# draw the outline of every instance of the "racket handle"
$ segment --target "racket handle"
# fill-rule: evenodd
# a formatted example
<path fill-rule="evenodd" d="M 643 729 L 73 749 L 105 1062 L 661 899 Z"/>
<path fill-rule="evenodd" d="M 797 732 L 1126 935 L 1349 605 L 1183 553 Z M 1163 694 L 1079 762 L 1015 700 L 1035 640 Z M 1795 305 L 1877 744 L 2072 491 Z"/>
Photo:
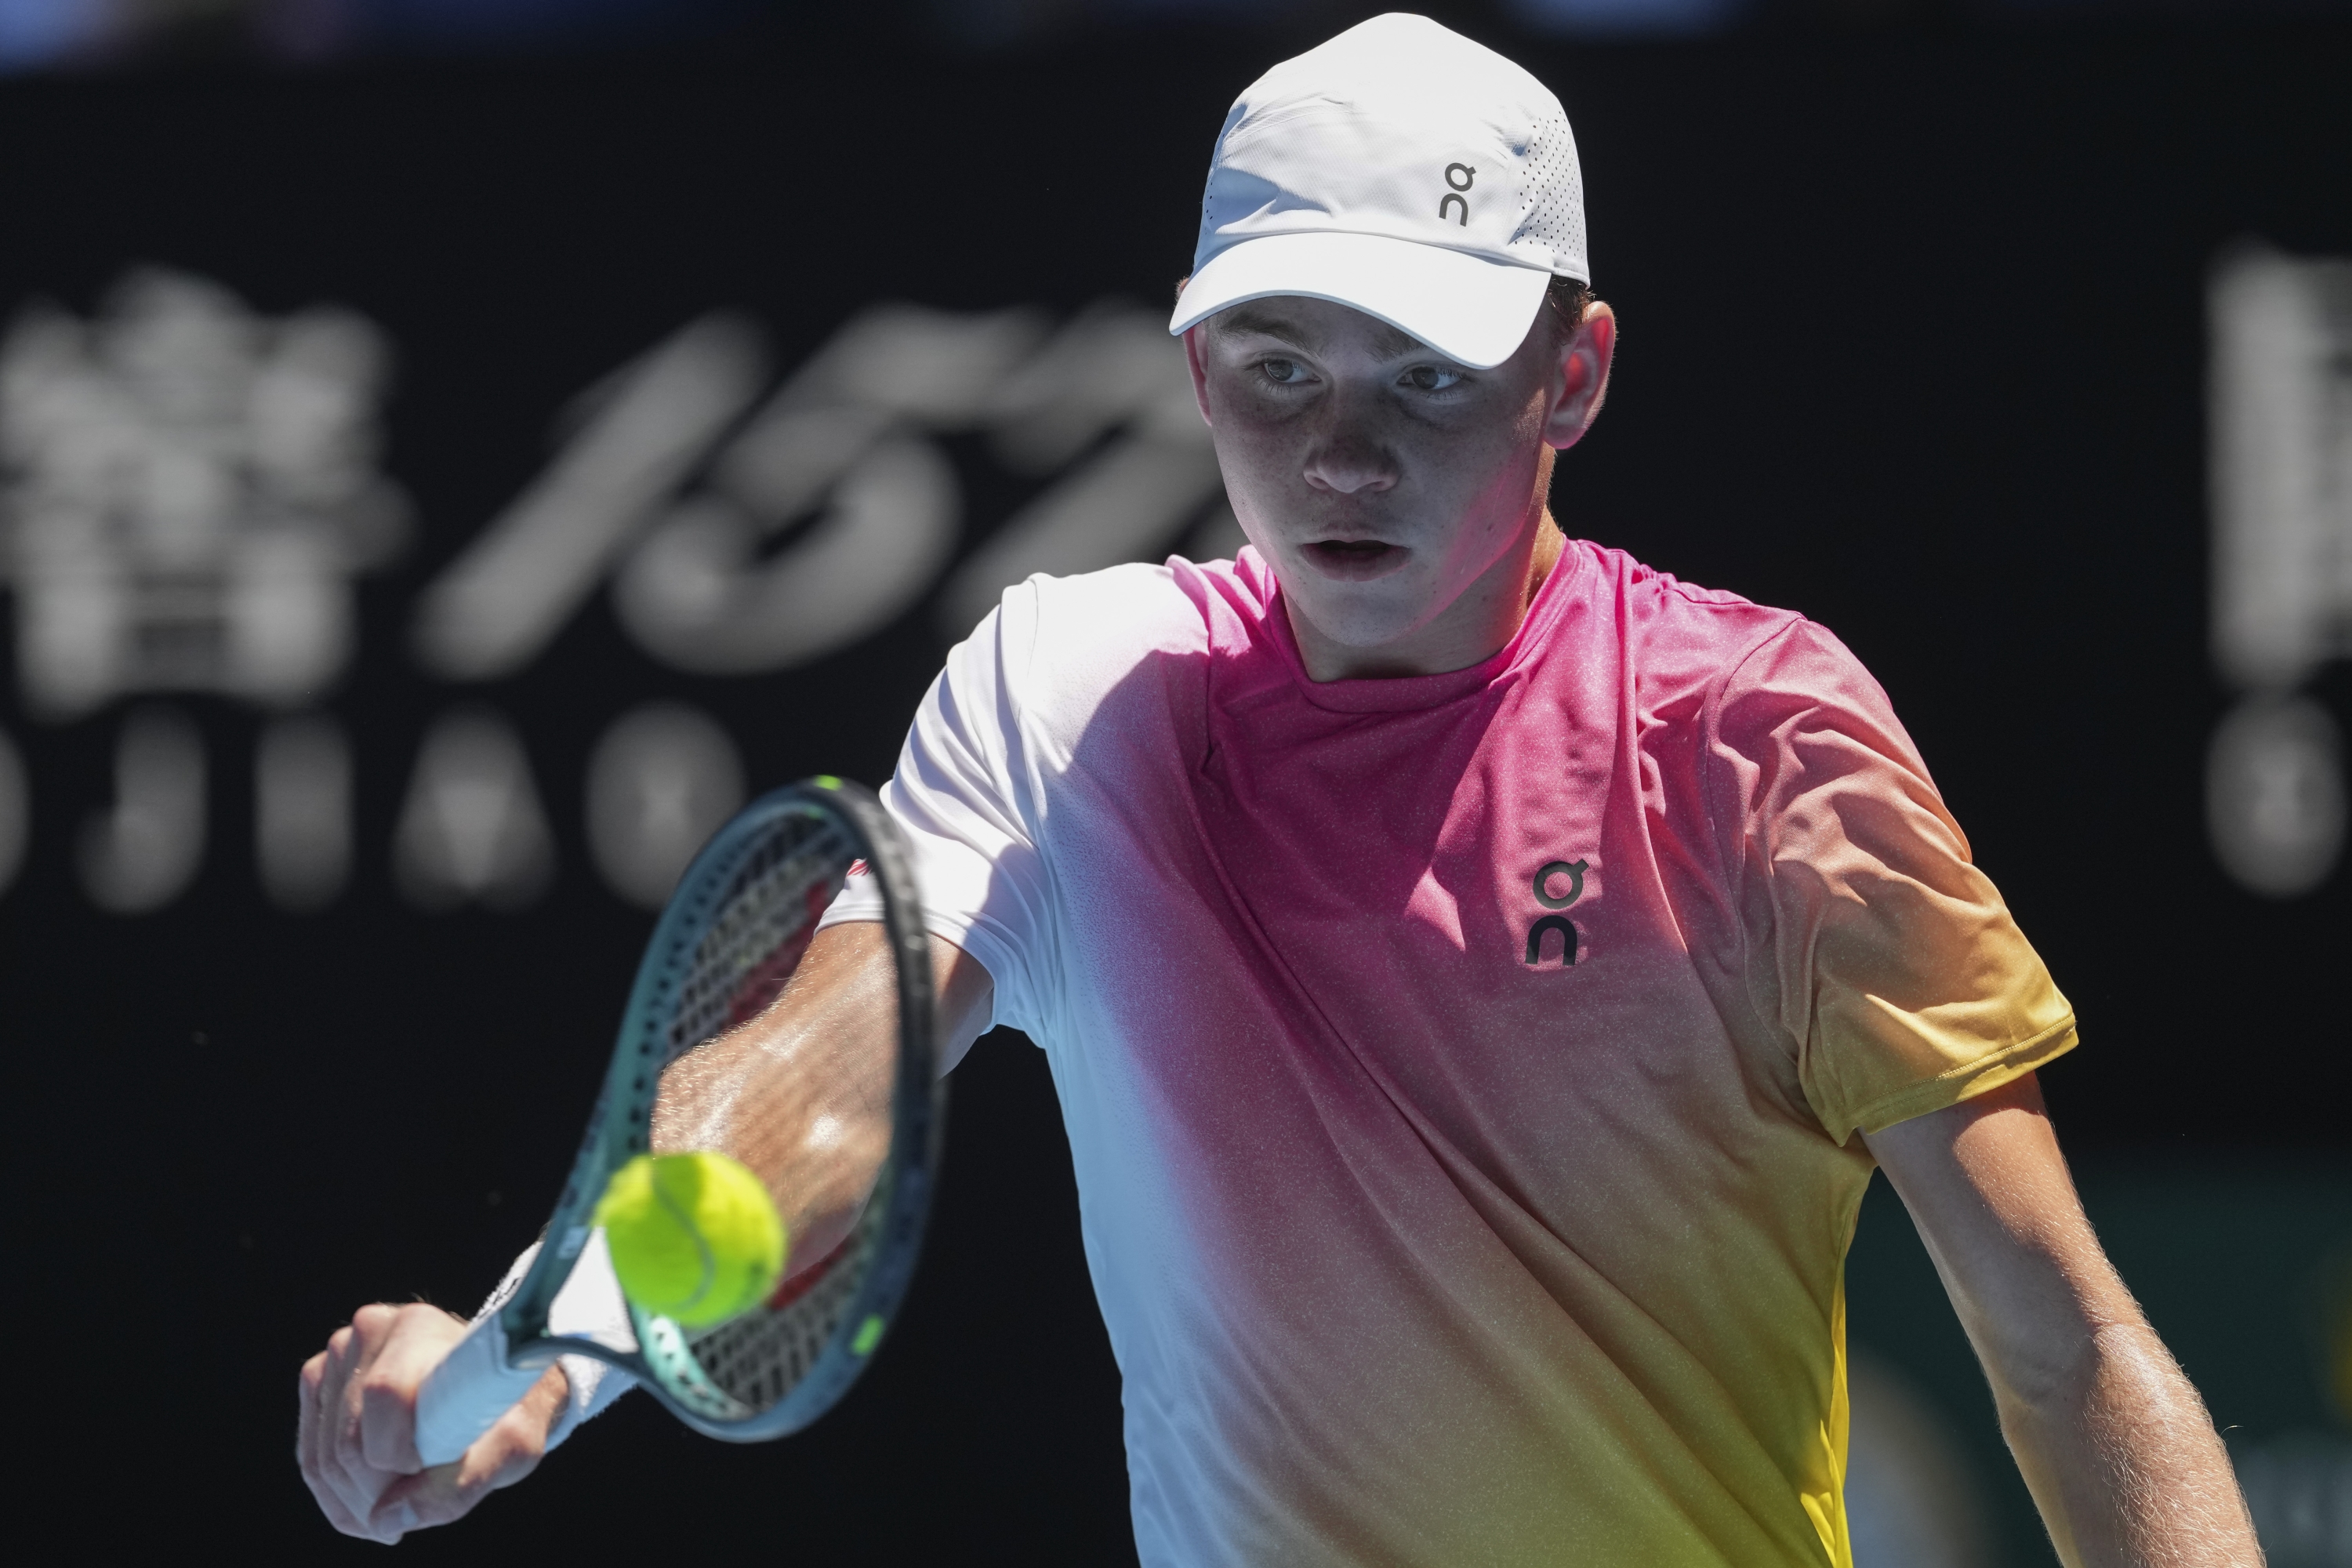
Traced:
<path fill-rule="evenodd" d="M 415 1438 L 420 1458 L 427 1467 L 453 1462 L 539 1382 L 544 1367 L 518 1368 L 509 1364 L 507 1338 L 498 1311 L 492 1311 L 478 1321 L 425 1379 L 417 1396 Z"/>

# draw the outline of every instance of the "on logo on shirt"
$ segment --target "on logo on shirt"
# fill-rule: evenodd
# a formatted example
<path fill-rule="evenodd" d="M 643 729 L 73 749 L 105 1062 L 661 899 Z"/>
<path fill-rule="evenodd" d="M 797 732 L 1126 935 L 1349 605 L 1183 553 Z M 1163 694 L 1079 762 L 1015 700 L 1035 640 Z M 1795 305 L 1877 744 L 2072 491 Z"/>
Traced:
<path fill-rule="evenodd" d="M 1532 887 L 1536 900 L 1549 911 L 1564 910 L 1581 898 L 1588 862 L 1580 859 L 1573 861 L 1555 860 L 1543 865 L 1533 877 Z M 1538 919 L 1529 929 L 1524 963 L 1536 967 L 1543 963 L 1546 935 L 1556 931 L 1560 936 L 1560 963 L 1563 967 L 1575 964 L 1579 943 L 1576 927 L 1564 913 L 1551 912 Z M 1550 889 L 1556 879 L 1565 879 L 1565 891 L 1556 896 Z"/>

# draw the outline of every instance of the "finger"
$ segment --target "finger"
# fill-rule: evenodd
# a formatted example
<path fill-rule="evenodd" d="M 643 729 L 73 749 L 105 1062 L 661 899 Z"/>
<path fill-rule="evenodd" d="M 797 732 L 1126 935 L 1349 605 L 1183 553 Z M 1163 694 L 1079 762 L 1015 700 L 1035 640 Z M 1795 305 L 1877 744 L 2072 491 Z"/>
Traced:
<path fill-rule="evenodd" d="M 360 1310 L 349 1329 L 331 1342 L 327 1393 L 320 1412 L 324 1429 L 320 1458 L 321 1477 L 335 1491 L 369 1539 L 382 1539 L 366 1525 L 383 1491 L 397 1476 L 370 1463 L 366 1452 L 364 1381 L 391 1333 L 397 1310 L 375 1304 Z"/>
<path fill-rule="evenodd" d="M 393 1532 L 449 1523 L 475 1509 L 489 1493 L 515 1484 L 534 1471 L 544 1456 L 547 1435 L 570 1397 L 569 1380 L 559 1366 L 551 1368 L 527 1395 L 505 1414 L 453 1464 L 433 1467 L 392 1483 L 379 1500 L 369 1524 L 374 1531 Z"/>
<path fill-rule="evenodd" d="M 392 1474 L 414 1474 L 425 1468 L 415 1446 L 416 1400 L 422 1383 L 464 1333 L 464 1325 L 439 1310 L 422 1306 L 401 1310 L 358 1383 L 362 1458 L 373 1469 Z"/>
<path fill-rule="evenodd" d="M 560 1363 L 548 1367 L 536 1384 L 469 1449 L 463 1461 L 468 1480 L 477 1479 L 484 1490 L 500 1489 L 517 1483 L 534 1470 L 546 1455 L 548 1437 L 570 1404 L 570 1379 Z"/>
<path fill-rule="evenodd" d="M 521 1479 L 536 1467 L 537 1458 L 518 1456 L 492 1460 L 488 1468 L 477 1468 L 470 1449 L 467 1458 L 397 1479 L 382 1496 L 370 1521 L 371 1528 L 396 1535 L 399 1531 L 449 1523 L 467 1514 L 493 1491 Z"/>
<path fill-rule="evenodd" d="M 371 1334 L 347 1327 L 331 1339 L 328 1350 L 318 1361 L 318 1384 L 311 1405 L 310 1448 L 305 1478 L 331 1523 L 341 1531 L 363 1539 L 381 1540 L 384 1537 L 367 1521 L 386 1479 L 353 1459 L 353 1439 L 350 1432 L 352 1376 L 368 1352 Z"/>
<path fill-rule="evenodd" d="M 331 1336 L 327 1349 L 305 1367 L 306 1378 L 314 1363 L 318 1370 L 310 1403 L 309 1450 L 305 1456 L 305 1476 L 331 1518 L 340 1516 L 339 1528 L 362 1531 L 364 1510 L 353 1510 L 356 1494 L 340 1452 L 340 1430 L 345 1420 L 343 1405 L 358 1339 L 349 1325 Z"/>
<path fill-rule="evenodd" d="M 544 1457 L 549 1434 L 569 1398 L 569 1381 L 558 1365 L 544 1372 L 538 1383 L 469 1447 L 456 1467 L 458 1489 L 474 1499 L 517 1483 L 533 1471 Z"/>
<path fill-rule="evenodd" d="M 297 1459 L 303 1480 L 330 1524 L 345 1534 L 362 1534 L 364 1527 L 326 1478 L 320 1462 L 322 1422 L 320 1405 L 331 1358 L 330 1352 L 321 1352 L 306 1361 L 298 1378 L 298 1424 Z"/>
<path fill-rule="evenodd" d="M 470 1510 L 480 1495 L 463 1493 L 457 1479 L 459 1465 L 452 1463 L 399 1478 L 384 1490 L 365 1525 L 373 1539 L 394 1542 L 409 1530 L 450 1523 Z"/>
<path fill-rule="evenodd" d="M 298 1425 L 296 1452 L 298 1466 L 307 1480 L 313 1474 L 313 1456 L 319 1425 L 317 1407 L 320 1389 L 324 1381 L 327 1352 L 322 1351 L 305 1361 L 298 1375 Z"/>

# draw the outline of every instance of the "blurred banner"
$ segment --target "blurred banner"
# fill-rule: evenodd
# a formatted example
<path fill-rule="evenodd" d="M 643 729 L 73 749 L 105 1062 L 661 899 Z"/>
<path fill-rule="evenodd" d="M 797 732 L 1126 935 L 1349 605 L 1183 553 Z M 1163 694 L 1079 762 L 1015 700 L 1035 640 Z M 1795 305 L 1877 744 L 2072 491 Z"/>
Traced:
<path fill-rule="evenodd" d="M 898 0 L 874 15 L 799 0 L 0 0 L 0 70 L 104 67 L 228 54 L 301 64 L 375 53 L 499 53 L 791 34 L 880 23 L 895 32 L 971 47 L 999 47 L 1105 31 L 1191 22 L 1234 26 L 1314 28 L 1349 15 L 1321 0 Z M 1672 39 L 1791 29 L 1874 30 L 1916 24 L 1998 26 L 2188 18 L 2295 18 L 2343 14 L 2347 0 L 1474 0 L 1423 7 L 1454 21 L 1545 37 L 1594 39 Z"/>
<path fill-rule="evenodd" d="M 1190 551 L 1227 554 L 1240 543 L 1178 348 L 1157 311 L 1113 299 L 1063 315 L 1032 307 L 957 313 L 887 301 L 856 310 L 796 365 L 779 367 L 758 321 L 724 311 L 688 320 L 552 410 L 546 465 L 423 582 L 399 631 L 420 678 L 454 697 L 417 742 L 390 849 L 396 885 L 418 910 L 527 907 L 549 887 L 555 852 L 542 788 L 586 800 L 590 857 L 611 892 L 656 909 L 696 847 L 745 797 L 740 750 L 719 721 L 677 700 L 614 713 L 577 778 L 539 780 L 522 737 L 499 708 L 453 694 L 529 672 L 600 593 L 635 657 L 688 679 L 794 671 L 865 643 L 926 604 L 937 647 L 960 638 L 1011 583 Z M 358 655 L 354 582 L 398 555 L 411 531 L 408 496 L 383 470 L 381 405 L 394 348 L 375 322 L 337 305 L 266 317 L 215 279 L 142 267 L 111 284 L 88 318 L 40 300 L 24 307 L 0 346 L 0 475 L 22 710 L 45 726 L 116 714 L 113 804 L 81 825 L 79 880 L 93 905 L 121 915 L 158 910 L 187 890 L 207 858 L 207 742 L 172 695 L 202 692 L 268 715 L 253 736 L 254 878 L 280 908 L 313 913 L 334 901 L 352 867 L 353 767 L 342 721 L 322 705 Z M 978 550 L 959 556 L 973 486 L 1022 495 Z M 12 748 L 0 875 L 14 877 L 32 806 Z M 950 435 L 968 438 L 971 476 L 940 445 Z"/>
<path fill-rule="evenodd" d="M 2304 689 L 2352 655 L 2352 259 L 2294 259 L 2257 247 L 2234 247 L 2216 268 L 2210 287 L 2210 401 L 2213 538 L 2211 637 L 2218 672 L 2242 693 L 2215 732 L 2209 768 L 2209 814 L 2215 854 L 2239 883 L 2257 892 L 2289 898 L 2322 885 L 2337 867 L 2345 843 L 2347 791 L 2343 732 L 2326 707 Z"/>
<path fill-rule="evenodd" d="M 1261 26 L 1013 27 L 1035 47 L 970 53 L 886 33 L 796 39 L 688 6 L 662 50 L 455 62 L 419 52 L 289 71 L 225 59 L 170 71 L 64 0 L 0 0 L 0 54 L 134 67 L 25 73 L 0 99 L 0 1037 L 19 1074 L 18 1180 L 63 1195 L 11 1214 L 11 1254 L 71 1280 L 77 1346 L 30 1369 L 27 1407 L 58 1413 L 31 1485 L 145 1551 L 205 1528 L 314 1552 L 323 1531 L 284 1463 L 292 1370 L 359 1301 L 423 1295 L 470 1310 L 552 1200 L 651 915 L 705 834 L 751 793 L 822 770 L 879 783 L 944 651 L 1022 576 L 1233 550 L 1240 541 L 1165 313 L 1191 255 L 1202 169 L 1229 101 L 1265 66 L 1349 18 L 1307 7 Z M 1633 7 L 1530 0 L 1478 25 L 1562 92 L 1589 174 L 1598 286 L 1626 324 L 1608 412 L 1554 483 L 1562 524 L 1693 581 L 1806 611 L 1850 643 L 1886 686 L 1976 848 L 2083 1016 L 2085 1047 L 2046 1077 L 2100 1225 L 2231 1431 L 2276 1563 L 2352 1563 L 2352 1339 L 2340 1066 L 2352 887 L 2343 851 L 2352 663 L 2349 32 L 2321 21 L 2231 30 L 1773 31 L 1769 6 L 1673 3 L 1642 11 L 1648 43 L 1599 43 Z M 961 1068 L 936 1238 L 888 1356 L 819 1435 L 746 1455 L 617 1414 L 437 1551 L 675 1550 L 614 1498 L 759 1489 L 812 1560 L 900 1560 L 985 1536 L 1045 1561 L 1118 1562 L 1128 1546 L 1116 1387 L 1087 1290 L 1056 1111 L 1033 1051 L 1000 1039 Z M 1966 1567 L 2045 1552 L 1931 1270 L 1880 1192 L 1854 1259 L 1853 1505 L 1858 1560 Z M 119 1519 L 89 1492 L 90 1458 L 145 1427 L 205 1436 Z M 264 7 L 329 57 L 376 9 Z M 773 1547 L 765 1513 L 716 1501 L 699 1541 Z M 464 8 L 384 5 L 421 37 Z"/>

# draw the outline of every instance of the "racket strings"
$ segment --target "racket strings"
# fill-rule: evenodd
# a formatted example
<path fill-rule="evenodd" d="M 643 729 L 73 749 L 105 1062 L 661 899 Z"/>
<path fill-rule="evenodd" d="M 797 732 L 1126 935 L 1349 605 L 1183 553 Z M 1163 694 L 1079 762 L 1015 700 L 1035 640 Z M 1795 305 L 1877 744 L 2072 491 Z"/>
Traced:
<path fill-rule="evenodd" d="M 795 816 L 759 841 L 728 878 L 713 903 L 719 912 L 698 942 L 677 989 L 664 1044 L 670 1060 L 764 1011 L 784 986 L 814 936 L 817 921 L 840 889 L 857 850 L 838 824 L 813 816 Z M 888 1205 L 877 1192 L 850 1238 L 818 1264 L 792 1279 L 769 1303 L 739 1319 L 688 1337 L 691 1358 L 714 1385 L 754 1412 L 772 1408 L 810 1374 L 840 1327 L 878 1249 Z"/>
<path fill-rule="evenodd" d="M 811 1269 L 787 1282 L 763 1309 L 703 1332 L 690 1342 L 696 1361 L 715 1384 L 754 1411 L 770 1408 L 805 1378 L 835 1334 L 878 1250 L 889 1209 L 887 1192 L 875 1193 L 851 1237 Z"/>
<path fill-rule="evenodd" d="M 856 1291 L 869 1249 L 862 1234 L 787 1284 L 765 1308 L 707 1331 L 690 1341 L 696 1361 L 719 1388 L 755 1411 L 771 1407 L 805 1378 L 832 1338 Z"/>
<path fill-rule="evenodd" d="M 841 888 L 855 849 L 836 826 L 814 818 L 794 817 L 789 826 L 754 846 L 716 901 L 720 911 L 698 942 L 678 985 L 666 1034 L 668 1061 L 766 1009 L 784 984 L 814 934 L 815 921 Z"/>

